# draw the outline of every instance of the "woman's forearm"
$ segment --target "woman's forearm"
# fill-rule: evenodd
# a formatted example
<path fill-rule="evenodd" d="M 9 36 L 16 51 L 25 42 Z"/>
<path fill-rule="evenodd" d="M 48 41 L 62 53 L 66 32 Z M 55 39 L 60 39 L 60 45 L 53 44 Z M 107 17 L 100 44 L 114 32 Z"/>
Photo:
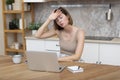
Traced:
<path fill-rule="evenodd" d="M 57 18 L 61 13 L 60 9 L 59 11 L 58 9 L 56 12 L 52 11 L 52 12 L 48 18 L 42 26 L 40 27 L 35 35 L 35 37 L 42 38 L 43 33 L 44 33 L 46 28 L 47 28 L 49 23 Z M 50 36 L 54 34 L 54 31 L 52 34 L 52 31 L 49 35 L 48 33 L 47 36 Z M 45 35 L 44 37 L 46 37 Z"/>
<path fill-rule="evenodd" d="M 40 38 L 41 36 L 45 31 L 45 30 L 48 26 L 51 21 L 49 18 L 44 22 L 44 23 L 38 30 L 35 35 L 35 37 Z"/>
<path fill-rule="evenodd" d="M 77 61 L 78 60 L 78 56 L 74 55 L 70 55 L 72 56 L 67 56 L 58 58 L 58 61 Z"/>

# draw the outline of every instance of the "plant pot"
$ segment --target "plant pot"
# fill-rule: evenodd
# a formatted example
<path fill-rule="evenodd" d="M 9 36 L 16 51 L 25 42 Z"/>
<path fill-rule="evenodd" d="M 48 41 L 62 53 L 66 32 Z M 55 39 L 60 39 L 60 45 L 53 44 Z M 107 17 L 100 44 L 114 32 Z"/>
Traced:
<path fill-rule="evenodd" d="M 12 10 L 13 8 L 12 4 L 8 4 L 10 5 L 7 5 L 7 10 Z"/>
<path fill-rule="evenodd" d="M 22 56 L 20 55 L 15 55 L 12 57 L 13 63 L 17 64 L 20 63 L 21 63 L 22 59 Z"/>
<path fill-rule="evenodd" d="M 36 30 L 32 30 L 32 35 L 36 35 L 34 34 L 38 31 Z"/>

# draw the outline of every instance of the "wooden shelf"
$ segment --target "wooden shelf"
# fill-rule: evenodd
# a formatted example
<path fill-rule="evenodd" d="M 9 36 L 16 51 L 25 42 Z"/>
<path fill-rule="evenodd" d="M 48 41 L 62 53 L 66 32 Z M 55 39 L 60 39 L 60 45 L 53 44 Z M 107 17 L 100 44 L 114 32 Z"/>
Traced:
<path fill-rule="evenodd" d="M 7 10 L 5 11 L 4 12 L 4 13 L 9 14 L 21 13 L 22 13 L 22 10 Z"/>
<path fill-rule="evenodd" d="M 12 33 L 22 33 L 24 31 L 22 30 L 5 30 L 5 32 Z"/>
<path fill-rule="evenodd" d="M 32 3 L 30 4 L 31 6 L 30 5 L 30 10 L 28 11 L 24 11 L 24 6 L 25 8 L 24 3 L 23 1 L 25 0 L 20 0 L 21 4 L 20 2 L 21 6 L 21 7 L 20 11 L 19 9 L 17 10 L 11 9 L 13 10 L 7 10 L 6 7 L 7 9 L 6 4 L 6 0 L 2 0 L 2 6 L 3 20 L 4 24 L 3 22 L 4 28 L 4 41 L 5 53 L 7 56 L 10 52 L 25 53 L 26 45 L 25 37 L 26 35 L 25 23 L 27 25 L 24 20 L 25 19 L 27 19 L 26 13 L 29 14 L 26 12 L 30 12 L 29 13 L 31 16 L 32 23 L 34 20 L 34 12 L 33 14 L 34 9 L 33 11 L 34 8 Z M 8 29 L 9 23 L 10 22 L 15 19 L 22 19 L 21 23 L 22 29 L 18 28 L 20 29 L 13 29 L 15 30 Z M 8 47 L 8 43 L 13 43 L 11 42 L 16 42 L 21 43 L 22 47 L 23 48 L 17 49 L 13 49 Z M 11 33 L 13 35 L 7 35 Z M 10 16 L 7 15 L 11 14 L 10 15 Z M 17 27 L 19 27 L 18 25 Z M 15 23 L 16 25 L 16 22 Z M 19 24 L 20 26 L 20 23 Z"/>
<path fill-rule="evenodd" d="M 6 48 L 6 51 L 11 52 L 20 52 L 24 53 L 24 50 L 22 49 L 14 49 Z"/>

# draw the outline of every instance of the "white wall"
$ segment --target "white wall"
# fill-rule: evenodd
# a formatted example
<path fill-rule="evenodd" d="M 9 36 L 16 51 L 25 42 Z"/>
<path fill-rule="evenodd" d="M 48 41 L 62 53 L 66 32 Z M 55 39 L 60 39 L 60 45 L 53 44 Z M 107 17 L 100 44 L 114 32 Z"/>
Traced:
<path fill-rule="evenodd" d="M 4 37 L 3 26 L 3 22 L 2 9 L 2 0 L 0 0 L 0 8 L 1 6 L 0 13 L 0 55 L 4 55 Z"/>

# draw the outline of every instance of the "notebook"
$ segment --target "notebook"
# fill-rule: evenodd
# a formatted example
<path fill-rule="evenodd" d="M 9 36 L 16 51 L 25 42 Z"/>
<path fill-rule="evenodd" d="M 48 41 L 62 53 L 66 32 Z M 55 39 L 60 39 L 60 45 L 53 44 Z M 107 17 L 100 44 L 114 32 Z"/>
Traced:
<path fill-rule="evenodd" d="M 58 62 L 58 58 L 56 53 L 54 52 L 42 52 L 30 51 L 26 51 L 26 55 L 27 59 L 28 68 L 31 70 L 46 71 L 51 72 L 60 72 L 66 67 L 64 66 L 59 64 Z"/>
<path fill-rule="evenodd" d="M 68 66 L 67 69 L 68 70 L 73 73 L 83 72 L 84 70 L 82 67 L 78 66 Z"/>

